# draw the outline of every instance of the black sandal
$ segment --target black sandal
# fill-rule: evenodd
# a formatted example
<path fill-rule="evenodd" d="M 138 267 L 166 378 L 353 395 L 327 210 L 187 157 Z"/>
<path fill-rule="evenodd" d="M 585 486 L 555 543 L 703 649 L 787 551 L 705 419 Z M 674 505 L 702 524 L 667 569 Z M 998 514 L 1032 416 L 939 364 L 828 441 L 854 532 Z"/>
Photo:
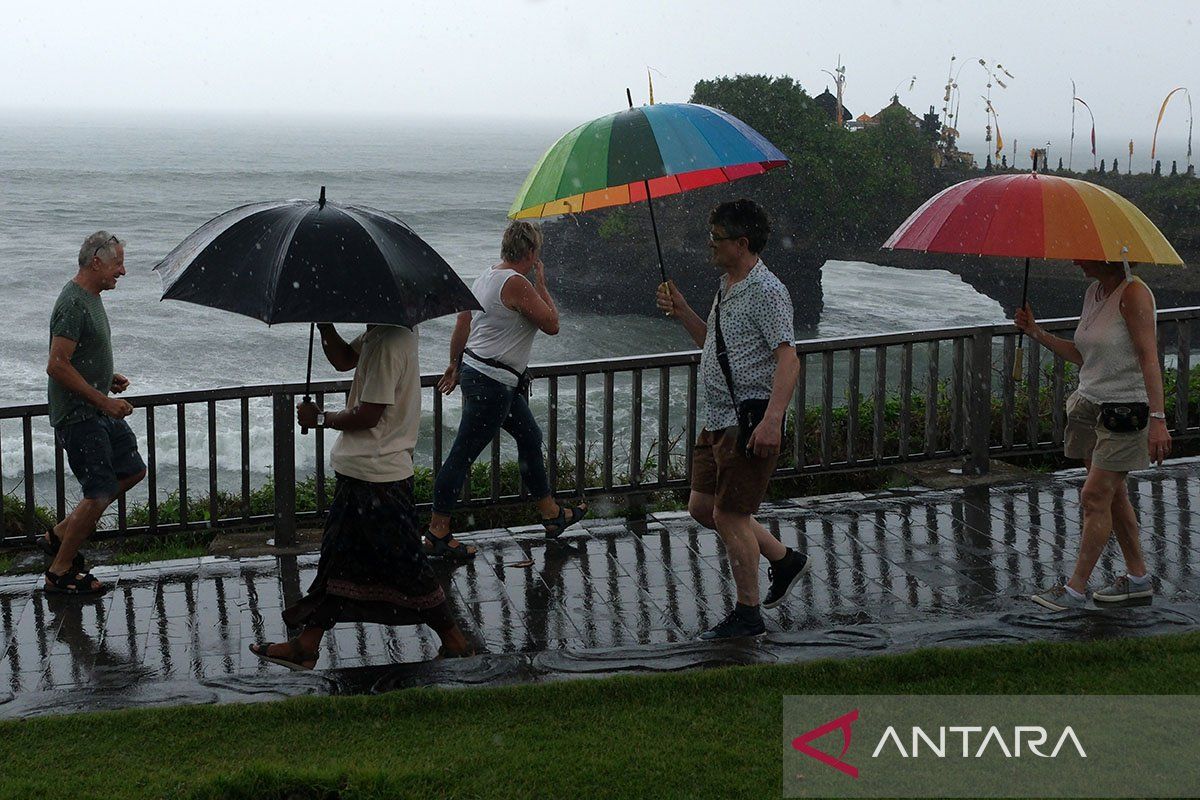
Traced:
<path fill-rule="evenodd" d="M 286 658 L 267 655 L 267 651 L 277 643 L 250 643 L 249 648 L 250 652 L 265 661 L 282 666 L 294 671 L 311 671 L 314 667 L 319 655 L 315 653 L 305 653 L 296 642 L 290 641 L 285 643 L 289 646 L 293 658 Z M 310 660 L 314 666 L 306 665 Z"/>
<path fill-rule="evenodd" d="M 463 562 L 473 560 L 477 554 L 477 548 L 456 541 L 452 546 L 449 542 L 453 539 L 452 534 L 448 534 L 444 537 L 437 537 L 427 529 L 423 537 L 430 543 L 425 549 L 429 557 Z"/>
<path fill-rule="evenodd" d="M 72 571 L 60 576 L 47 569 L 44 575 L 48 583 L 43 587 L 45 593 L 79 596 L 99 595 L 105 593 L 109 587 L 99 581 L 90 573 L 79 573 Z M 93 583 L 99 583 L 99 588 L 94 587 Z"/>
<path fill-rule="evenodd" d="M 559 506 L 559 513 L 557 517 L 549 519 L 543 519 L 541 523 L 545 529 L 545 538 L 550 539 L 556 539 L 569 527 L 581 521 L 588 514 L 588 507 L 582 504 L 575 506 Z M 571 513 L 570 519 L 566 516 L 568 509 Z"/>
<path fill-rule="evenodd" d="M 34 544 L 47 556 L 53 560 L 57 558 L 62 542 L 51 528 L 44 536 L 29 534 Z M 82 553 L 77 551 L 71 564 L 72 573 L 84 573 L 88 571 Z"/>

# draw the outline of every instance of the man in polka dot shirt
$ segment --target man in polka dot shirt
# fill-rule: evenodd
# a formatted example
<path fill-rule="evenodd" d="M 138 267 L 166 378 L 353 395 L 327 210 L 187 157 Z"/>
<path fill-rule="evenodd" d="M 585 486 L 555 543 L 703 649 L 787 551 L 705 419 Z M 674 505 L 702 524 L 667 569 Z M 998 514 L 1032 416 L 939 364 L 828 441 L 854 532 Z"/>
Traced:
<path fill-rule="evenodd" d="M 809 566 L 807 556 L 786 547 L 754 518 L 780 454 L 784 414 L 797 382 L 799 364 L 794 346 L 793 307 L 787 289 L 766 267 L 759 256 L 768 240 L 769 222 L 761 207 L 746 199 L 720 204 L 710 215 L 710 244 L 713 263 L 721 274 L 721 285 L 706 322 L 692 309 L 672 281 L 659 287 L 657 298 L 658 309 L 680 321 L 697 346 L 703 347 L 700 369 L 704 405 L 703 428 L 694 447 L 689 514 L 702 525 L 716 529 L 725 544 L 737 590 L 737 601 L 733 613 L 699 638 L 712 639 L 759 635 L 765 631 L 760 609 L 758 567 L 760 555 L 768 559 L 770 584 L 762 605 L 770 609 L 780 604 Z M 750 434 L 745 450 L 738 446 L 738 405 L 748 400 L 767 401 L 765 414 Z M 718 358 L 717 331 L 718 303 L 720 327 L 734 392 Z"/>

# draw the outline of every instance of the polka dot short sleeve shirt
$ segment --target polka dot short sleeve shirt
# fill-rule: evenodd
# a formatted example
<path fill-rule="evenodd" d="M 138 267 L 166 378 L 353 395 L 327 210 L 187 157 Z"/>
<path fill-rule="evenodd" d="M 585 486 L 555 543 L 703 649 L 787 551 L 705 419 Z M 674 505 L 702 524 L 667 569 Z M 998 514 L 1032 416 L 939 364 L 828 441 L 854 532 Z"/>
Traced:
<path fill-rule="evenodd" d="M 794 343 L 793 305 L 786 287 L 760 260 L 742 280 L 726 292 L 726 277 L 721 280 L 721 327 L 727 349 L 738 402 L 748 399 L 768 399 L 771 395 L 776 364 L 773 352 L 782 343 Z M 738 425 L 736 407 L 716 354 L 716 336 L 715 331 L 717 298 L 713 299 L 700 366 L 704 410 L 702 418 L 706 429 L 714 431 Z"/>

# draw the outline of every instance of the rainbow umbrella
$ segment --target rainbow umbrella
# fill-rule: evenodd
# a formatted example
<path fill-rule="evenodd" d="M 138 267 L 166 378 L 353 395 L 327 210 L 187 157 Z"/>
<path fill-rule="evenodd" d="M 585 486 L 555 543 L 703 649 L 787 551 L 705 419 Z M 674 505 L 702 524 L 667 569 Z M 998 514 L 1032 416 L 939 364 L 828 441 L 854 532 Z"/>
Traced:
<path fill-rule="evenodd" d="M 509 211 L 509 218 L 526 219 L 581 212 L 644 201 L 648 203 L 663 282 L 666 278 L 651 199 L 759 174 L 788 163 L 787 157 L 758 132 L 725 111 L 698 104 L 678 103 L 649 105 L 606 115 L 572 129 L 549 148 L 527 176 Z"/>
<path fill-rule="evenodd" d="M 1113 191 L 1084 181 L 1036 173 L 994 176 L 969 180 L 947 188 L 923 204 L 884 242 L 883 249 L 902 249 L 929 252 L 1026 258 L 1021 307 L 1027 302 L 1030 259 L 1116 261 L 1133 262 L 1182 265 L 1182 259 L 1158 229 L 1137 207 Z M 1020 379 L 1019 348 L 1014 378 Z"/>

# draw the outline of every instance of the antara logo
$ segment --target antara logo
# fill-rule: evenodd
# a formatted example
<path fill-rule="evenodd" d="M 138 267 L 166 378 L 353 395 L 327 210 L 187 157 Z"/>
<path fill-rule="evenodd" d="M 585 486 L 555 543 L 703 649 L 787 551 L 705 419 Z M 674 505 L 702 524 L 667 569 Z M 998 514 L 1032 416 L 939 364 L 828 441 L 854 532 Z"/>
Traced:
<path fill-rule="evenodd" d="M 1049 735 L 1046 729 L 1040 726 L 1015 726 L 1009 739 L 995 726 L 988 727 L 985 734 L 982 726 L 950 726 L 939 727 L 936 741 L 921 728 L 916 726 L 911 729 L 911 748 L 907 752 L 894 726 L 888 726 L 871 755 L 876 759 L 890 742 L 903 758 L 918 758 L 922 741 L 929 753 L 938 758 L 945 758 L 947 753 L 947 732 L 953 737 L 961 736 L 961 753 L 963 758 L 981 758 L 994 741 L 995 748 L 1007 758 L 1022 758 L 1022 743 L 1030 754 L 1042 758 L 1056 758 L 1067 742 L 1074 746 L 1080 758 L 1088 758 L 1080 741 L 1071 727 L 1066 726 L 1050 753 L 1045 753 L 1038 749 L 1047 743 Z M 977 749 L 972 750 L 971 734 L 982 734 Z"/>
<path fill-rule="evenodd" d="M 1049 732 L 1042 726 L 1015 726 L 1007 739 L 998 727 L 992 726 L 985 730 L 982 726 L 942 726 L 937 729 L 936 739 L 917 725 L 911 728 L 911 747 L 907 750 L 894 725 L 888 726 L 880 738 L 870 757 L 878 758 L 890 744 L 904 758 L 919 758 L 923 746 L 929 755 L 939 758 L 946 758 L 948 752 L 953 756 L 955 752 L 948 747 L 947 738 L 961 737 L 961 753 L 963 758 L 981 758 L 991 745 L 1007 758 L 1020 758 L 1023 754 L 1022 745 L 1032 755 L 1042 758 L 1056 758 L 1068 742 L 1082 759 L 1088 757 L 1078 737 L 1070 726 L 1066 726 L 1058 738 L 1050 753 L 1040 750 L 1049 740 Z M 854 778 L 859 778 L 859 769 L 843 760 L 852 741 L 852 727 L 859 717 L 859 709 L 850 712 L 802 734 L 793 740 L 792 745 L 794 749 Z M 835 757 L 812 746 L 811 742 L 837 730 L 841 730 L 843 743 L 839 755 Z M 980 735 L 977 746 L 972 748 L 972 734 Z"/>
<path fill-rule="evenodd" d="M 854 778 L 858 778 L 859 772 L 857 768 L 841 760 L 850 747 L 852 734 L 852 725 L 858 719 L 859 713 L 857 708 L 850 712 L 827 723 L 811 730 L 794 739 L 792 743 L 793 748 L 809 756 Z M 838 729 L 843 732 L 843 745 L 840 755 L 836 758 L 812 747 L 808 743 Z"/>

